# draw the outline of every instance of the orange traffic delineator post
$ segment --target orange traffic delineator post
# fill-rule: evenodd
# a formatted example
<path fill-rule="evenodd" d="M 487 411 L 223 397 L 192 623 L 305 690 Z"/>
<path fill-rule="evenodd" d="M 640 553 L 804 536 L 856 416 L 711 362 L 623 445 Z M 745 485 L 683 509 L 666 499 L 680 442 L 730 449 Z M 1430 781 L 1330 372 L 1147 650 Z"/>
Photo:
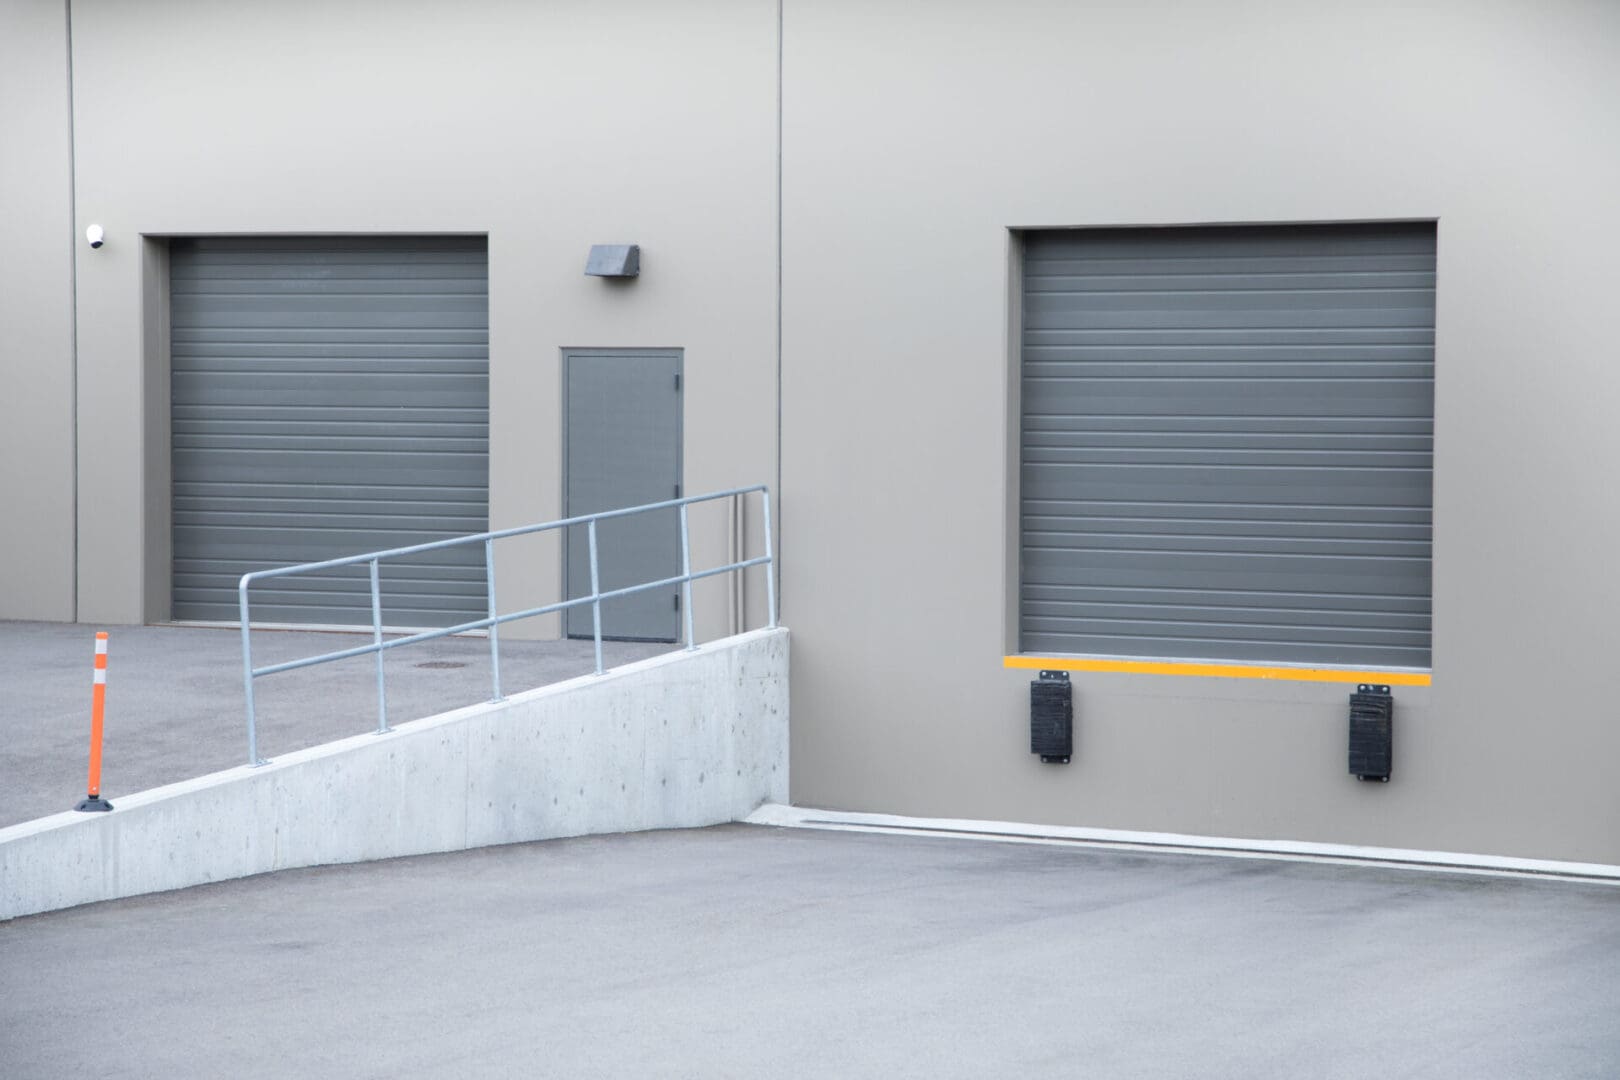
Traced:
<path fill-rule="evenodd" d="M 87 798 L 78 803 L 75 809 L 81 811 L 109 811 L 113 809 L 113 805 L 100 797 L 100 783 L 106 680 L 108 637 L 107 632 L 97 632 L 94 665 L 92 709 L 92 728 L 90 749 Z"/>

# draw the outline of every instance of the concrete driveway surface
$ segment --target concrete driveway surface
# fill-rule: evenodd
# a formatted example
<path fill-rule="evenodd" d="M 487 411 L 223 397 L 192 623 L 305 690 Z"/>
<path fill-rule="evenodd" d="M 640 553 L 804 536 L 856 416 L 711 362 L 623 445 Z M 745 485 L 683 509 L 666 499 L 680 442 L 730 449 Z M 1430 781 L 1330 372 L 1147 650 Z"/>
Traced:
<path fill-rule="evenodd" d="M 0 1077 L 38 1078 L 765 1077 L 1433 1078 L 1547 1080 L 1620 1077 L 1620 887 L 1383 869 L 728 825 L 713 829 L 566 840 L 270 875 L 0 923 Z"/>

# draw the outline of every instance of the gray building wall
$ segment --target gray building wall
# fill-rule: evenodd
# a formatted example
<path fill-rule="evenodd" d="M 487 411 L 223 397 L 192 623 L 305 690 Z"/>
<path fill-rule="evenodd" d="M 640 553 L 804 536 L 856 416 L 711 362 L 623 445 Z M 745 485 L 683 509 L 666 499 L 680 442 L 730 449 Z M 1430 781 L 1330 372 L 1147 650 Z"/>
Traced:
<path fill-rule="evenodd" d="M 561 349 L 572 347 L 684 347 L 686 490 L 769 479 L 776 470 L 776 264 L 782 258 L 784 621 L 794 629 L 793 800 L 801 804 L 904 813 L 1373 844 L 1620 862 L 1620 730 L 1610 722 L 1611 610 L 1620 597 L 1611 402 L 1620 388 L 1607 321 L 1620 231 L 1620 8 L 1599 2 L 1340 5 L 1273 2 L 907 5 L 787 0 L 782 13 L 782 121 L 777 129 L 777 6 L 767 0 L 601 4 L 75 2 L 72 6 L 78 221 L 67 222 L 65 5 L 6 0 L 4 232 L 21 257 L 0 264 L 8 330 L 2 491 L 8 522 L 0 617 L 72 618 L 75 508 L 81 621 L 165 619 L 168 591 L 165 237 L 233 233 L 485 233 L 490 253 L 492 526 L 556 517 L 561 505 Z M 1435 219 L 1439 227 L 1433 687 L 1398 690 L 1395 779 L 1360 785 L 1344 772 L 1345 685 L 1089 673 L 1076 675 L 1077 761 L 1045 768 L 1027 753 L 1027 673 L 1003 667 L 1017 630 L 1017 230 L 1058 226 Z M 513 606 L 553 598 L 562 572 L 557 547 L 536 543 L 502 556 L 502 593 Z M 626 289 L 582 277 L 584 252 L 594 242 L 642 243 L 644 276 Z M 78 262 L 78 502 L 73 476 L 70 249 Z M 725 604 L 717 584 L 698 600 L 709 634 Z M 109 230 L 100 253 L 76 239 L 92 220 Z M 777 137 L 782 138 L 782 249 L 777 251 Z M 724 543 L 718 520 L 699 530 L 710 551 Z"/>
<path fill-rule="evenodd" d="M 67 21 L 61 0 L 0 0 L 0 261 L 0 509 L 0 617 L 64 620 L 74 619 L 74 467 L 72 262 L 74 243 L 70 203 L 70 128 Z"/>
<path fill-rule="evenodd" d="M 685 347 L 687 360 L 685 484 L 692 493 L 775 478 L 775 5 L 757 0 L 665 4 L 492 4 L 458 13 L 432 2 L 235 4 L 77 0 L 73 6 L 79 224 L 103 223 L 109 240 L 100 252 L 78 243 L 81 620 L 120 622 L 168 618 L 167 432 L 162 251 L 164 237 L 218 234 L 487 233 L 490 271 L 491 527 L 499 528 L 561 516 L 560 351 L 566 347 Z M 508 609 L 556 599 L 562 575 L 554 538 L 498 548 L 502 602 Z M 643 275 L 624 287 L 582 275 L 588 246 L 602 241 L 642 244 Z M 700 556 L 720 561 L 727 534 L 723 506 L 697 516 Z M 696 605 L 709 633 L 725 631 L 725 584 L 705 583 Z M 556 620 L 521 625 L 531 633 L 554 633 Z"/>
<path fill-rule="evenodd" d="M 784 447 L 786 622 L 794 628 L 793 789 L 795 803 L 873 811 L 1620 861 L 1620 728 L 1612 720 L 1617 505 L 1612 482 L 1620 446 L 1610 415 L 1620 387 L 1609 318 L 1620 235 L 1620 6 L 1601 3 L 1311 4 L 1237 1 L 1214 4 L 943 4 L 789 3 L 784 38 Z M 1397 690 L 1395 773 L 1389 785 L 1357 783 L 1345 770 L 1346 685 L 1090 673 L 1076 674 L 1077 757 L 1070 767 L 1043 766 L 1027 752 L 1027 671 L 1004 670 L 1003 655 L 1016 649 L 1016 229 L 1073 226 L 1411 219 L 1438 219 L 1433 687 Z"/>

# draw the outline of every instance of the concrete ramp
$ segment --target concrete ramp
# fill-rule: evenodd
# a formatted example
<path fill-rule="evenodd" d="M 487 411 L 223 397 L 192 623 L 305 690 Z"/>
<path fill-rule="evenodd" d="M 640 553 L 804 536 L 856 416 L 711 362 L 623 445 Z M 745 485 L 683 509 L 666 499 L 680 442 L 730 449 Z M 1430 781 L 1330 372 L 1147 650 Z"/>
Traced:
<path fill-rule="evenodd" d="M 788 632 L 781 628 L 753 632 L 489 702 L 289 754 L 257 769 L 244 766 L 117 799 L 112 813 L 62 813 L 0 830 L 0 919 L 296 867 L 371 860 L 578 835 L 702 826 L 742 820 L 763 803 L 788 801 Z"/>

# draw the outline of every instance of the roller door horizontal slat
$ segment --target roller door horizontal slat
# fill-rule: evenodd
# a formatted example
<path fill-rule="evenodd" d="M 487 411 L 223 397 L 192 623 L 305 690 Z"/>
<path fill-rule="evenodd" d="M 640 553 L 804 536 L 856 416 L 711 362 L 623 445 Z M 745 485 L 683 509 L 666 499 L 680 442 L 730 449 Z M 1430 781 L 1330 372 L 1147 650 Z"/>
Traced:
<path fill-rule="evenodd" d="M 1116 332 L 1138 331 L 1156 333 L 1171 330 L 1191 335 L 1213 330 L 1233 335 L 1269 329 L 1296 330 L 1316 326 L 1321 316 L 1281 302 L 1246 310 L 1224 307 L 1207 310 L 1188 306 L 1157 309 L 1144 305 L 1140 310 L 1127 306 L 1093 311 L 1059 299 L 1026 305 L 1026 317 L 1055 320 L 1087 318 L 1098 329 Z M 1333 314 L 1338 330 L 1359 328 L 1382 330 L 1413 327 L 1426 309 L 1415 307 L 1410 309 L 1388 308 L 1369 304 L 1364 307 L 1346 309 Z"/>
<path fill-rule="evenodd" d="M 1193 537 L 1223 540 L 1238 537 L 1276 538 L 1297 538 L 1353 544 L 1382 541 L 1429 543 L 1428 526 L 1411 524 L 1299 519 L 1286 521 L 1178 518 L 1130 518 L 1095 516 L 1025 515 L 1022 526 L 1028 535 L 1100 536 L 1117 535 Z"/>
<path fill-rule="evenodd" d="M 1045 364 L 1032 364 L 1028 370 L 1031 377 L 1044 380 L 1111 381 L 1136 380 L 1274 380 L 1285 370 L 1294 369 L 1311 358 L 1294 355 L 1281 355 L 1258 361 L 1251 359 L 1133 359 L 1123 349 L 1109 353 L 1116 363 L 1085 363 L 1085 356 L 1054 356 Z M 1329 358 L 1312 361 L 1310 380 L 1417 379 L 1432 382 L 1432 364 L 1413 361 L 1349 360 Z"/>
<path fill-rule="evenodd" d="M 1337 642 L 1321 643 L 1303 641 L 1293 636 L 1234 639 L 1214 639 L 1202 636 L 1176 636 L 1161 634 L 1083 634 L 1050 632 L 1033 628 L 1026 630 L 1026 653 L 1066 653 L 1152 659 L 1178 659 L 1192 661 L 1230 661 L 1262 664 L 1283 662 L 1333 667 L 1346 666 L 1417 668 L 1428 667 L 1429 653 L 1428 645 L 1408 647 Z"/>
<path fill-rule="evenodd" d="M 1106 618 L 1032 614 L 1030 620 L 1033 631 L 1095 636 L 1115 635 L 1130 637 L 1145 637 L 1178 632 L 1196 635 L 1213 643 L 1226 640 L 1291 639 L 1319 644 L 1336 643 L 1366 647 L 1421 648 L 1426 644 L 1429 628 L 1358 627 L 1335 623 L 1331 626 L 1299 622 L 1287 623 L 1250 620 L 1232 622 L 1190 617 L 1187 612 L 1159 619 L 1137 618 Z"/>
<path fill-rule="evenodd" d="M 1025 413 L 1025 440 L 1050 432 L 1073 432 L 1083 434 L 1117 432 L 1132 435 L 1144 433 L 1201 433 L 1234 440 L 1259 439 L 1269 435 L 1305 435 L 1319 437 L 1345 435 L 1357 438 L 1388 435 L 1405 435 L 1432 439 L 1433 420 L 1425 416 L 1369 416 L 1347 415 L 1334 416 L 1226 415 L 1211 413 L 1201 415 L 1103 414 L 1090 413 L 1064 414 Z"/>
<path fill-rule="evenodd" d="M 1175 292 L 1241 292 L 1349 290 L 1364 288 L 1434 288 L 1435 276 L 1432 269 L 1365 268 L 1332 270 L 1286 269 L 1259 271 L 1237 264 L 1221 275 L 1218 291 L 1211 286 L 1211 266 L 1206 260 L 1193 269 L 1174 270 L 1162 267 L 1135 273 L 1124 272 L 1116 265 L 1093 269 L 1076 265 L 1067 272 L 1048 262 L 1040 265 L 1040 274 L 1029 283 L 1029 294 L 1072 291 L 1080 287 L 1095 295 L 1128 292 L 1156 293 Z"/>
<path fill-rule="evenodd" d="M 356 402 L 364 401 L 367 405 L 404 408 L 431 407 L 434 401 L 443 401 L 448 407 L 460 409 L 478 408 L 477 387 L 463 384 L 440 387 L 425 385 L 398 387 L 381 386 L 374 391 L 362 384 L 334 385 L 336 380 L 327 380 L 323 386 L 314 386 L 306 382 L 285 385 L 274 390 L 219 387 L 180 396 L 180 404 L 225 408 L 262 406 L 268 411 L 262 415 L 275 416 L 274 409 L 295 410 L 305 408 L 353 407 Z"/>
<path fill-rule="evenodd" d="M 1107 228 L 1036 234 L 1042 246 L 1029 249 L 1031 261 L 1061 259 L 1163 261 L 1207 261 L 1225 264 L 1263 260 L 1285 264 L 1288 259 L 1334 260 L 1334 266 L 1348 259 L 1379 259 L 1403 255 L 1428 256 L 1427 266 L 1433 268 L 1433 226 L 1425 223 L 1377 223 L 1354 225 L 1244 226 L 1202 226 L 1162 228 Z"/>
<path fill-rule="evenodd" d="M 1022 647 L 1025 651 L 1295 662 L 1426 666 L 1428 659 L 1433 430 L 1434 230 L 1430 224 L 1089 230 L 1027 234 L 1025 239 L 1022 376 Z"/>
<path fill-rule="evenodd" d="M 295 375 L 323 377 L 362 374 L 375 370 L 377 360 L 386 360 L 404 376 L 436 374 L 465 376 L 464 364 L 487 354 L 487 342 L 444 342 L 429 346 L 404 346 L 385 342 L 359 341 L 291 343 L 279 346 L 195 341 L 173 345 L 171 355 L 191 362 L 186 365 L 188 374 L 226 376 L 247 379 Z"/>
<path fill-rule="evenodd" d="M 228 238 L 176 241 L 171 245 L 174 612 L 181 619 L 236 619 L 236 581 L 245 572 L 464 535 L 487 529 L 487 256 L 482 238 Z M 384 620 L 391 625 L 446 625 L 482 616 L 484 604 L 483 548 L 472 545 L 381 565 Z M 293 579 L 271 579 L 254 587 L 254 617 L 268 622 L 371 623 L 368 570 L 361 566 Z"/>
<path fill-rule="evenodd" d="M 1025 521 L 1026 544 L 1032 549 L 1049 548 L 1068 550 L 1082 543 L 1091 549 L 1111 548 L 1115 550 L 1200 551 L 1217 544 L 1230 554 L 1368 555 L 1372 557 L 1407 557 L 1430 558 L 1429 539 L 1402 539 L 1368 535 L 1346 536 L 1278 536 L 1239 531 L 1126 531 L 1089 526 L 1082 528 L 1039 527 Z"/>
<path fill-rule="evenodd" d="M 1026 401 L 1031 393 L 1037 395 L 1029 414 L 1034 417 L 1049 415 L 1071 416 L 1114 413 L 1144 416 L 1233 417 L 1271 420 L 1280 416 L 1295 419 L 1377 416 L 1388 419 L 1431 419 L 1433 403 L 1418 399 L 1419 393 L 1401 394 L 1396 387 L 1371 381 L 1330 386 L 1300 382 L 1293 385 L 1293 393 L 1285 393 L 1283 387 L 1246 386 L 1204 381 L 1195 400 L 1184 402 L 1166 392 L 1167 386 L 1136 383 L 1086 383 L 1058 380 L 1024 388 Z M 1421 392 L 1425 383 L 1407 384 L 1406 389 Z"/>
<path fill-rule="evenodd" d="M 410 572 L 380 573 L 384 597 L 440 594 L 460 596 L 466 587 L 483 582 L 483 569 L 480 565 L 458 567 L 436 566 Z M 298 575 L 292 579 L 282 578 L 263 579 L 252 586 L 251 595 L 255 598 L 265 592 L 352 592 L 357 595 L 369 593 L 369 581 L 362 563 L 360 574 L 338 577 L 322 574 Z M 175 588 L 211 589 L 230 594 L 233 604 L 241 575 L 237 564 L 218 558 L 210 563 L 223 569 L 198 569 L 188 562 L 176 564 Z M 366 621 L 370 622 L 369 601 L 359 606 L 364 608 Z"/>
<path fill-rule="evenodd" d="M 175 484 L 176 497 L 185 496 L 203 498 L 240 496 L 255 499 L 289 498 L 293 499 L 314 498 L 325 500 L 362 500 L 366 499 L 399 500 L 428 499 L 470 504 L 479 507 L 481 512 L 485 502 L 477 491 L 413 483 L 374 484 L 332 483 L 305 484 L 284 482 L 251 481 L 230 483 L 192 480 L 184 485 Z"/>
<path fill-rule="evenodd" d="M 1033 617 L 1094 619 L 1111 621 L 1130 620 L 1149 622 L 1176 621 L 1207 621 L 1226 624 L 1251 624 L 1309 628 L 1316 625 L 1324 608 L 1301 608 L 1160 603 L 1132 604 L 1086 601 L 1048 600 L 1025 596 L 1026 611 Z M 1331 609 L 1335 627 L 1379 629 L 1390 627 L 1427 632 L 1432 622 L 1427 614 L 1345 609 Z"/>
<path fill-rule="evenodd" d="M 414 405 L 362 407 L 350 406 L 329 407 L 304 405 L 280 406 L 268 400 L 257 408 L 245 403 L 237 407 L 224 402 L 210 406 L 182 405 L 176 408 L 174 417 L 186 433 L 203 435 L 251 428 L 261 431 L 306 431 L 311 428 L 334 427 L 361 432 L 382 429 L 421 429 L 430 433 L 462 433 L 482 434 L 487 432 L 487 414 L 472 407 L 449 404 L 437 409 L 427 405 Z"/>
<path fill-rule="evenodd" d="M 487 438 L 475 435 L 464 437 L 445 434 L 414 438 L 407 435 L 328 434 L 316 431 L 299 435 L 250 432 L 235 438 L 222 434 L 176 436 L 174 450 L 179 451 L 280 454 L 305 452 L 329 454 L 360 453 L 381 453 L 415 455 L 461 454 L 482 457 L 487 454 Z"/>
<path fill-rule="evenodd" d="M 465 519 L 482 517 L 482 506 L 445 500 L 432 502 L 379 499 L 351 500 L 321 498 L 293 499 L 288 498 L 255 500 L 249 498 L 202 500 L 178 495 L 173 505 L 178 523 L 182 514 L 222 516 L 239 521 L 240 515 L 252 513 L 278 516 L 284 519 L 288 515 L 310 516 L 341 515 L 350 512 L 361 518 L 370 515 L 389 520 L 400 514 L 423 518 L 437 516 L 455 520 L 458 527 Z"/>
<path fill-rule="evenodd" d="M 1167 466 L 1176 465 L 1205 466 L 1210 456 L 1217 453 L 1226 460 L 1221 467 L 1369 469 L 1373 470 L 1406 469 L 1429 470 L 1432 466 L 1430 453 L 1393 450 L 1365 449 L 1310 449 L 1291 447 L 1238 448 L 1236 447 L 1062 447 L 1025 449 L 1026 459 L 1031 467 L 1077 465 Z"/>
<path fill-rule="evenodd" d="M 345 481 L 362 484 L 374 476 L 382 486 L 406 469 L 412 472 L 412 479 L 420 483 L 432 483 L 448 488 L 477 483 L 486 473 L 478 467 L 477 455 L 457 455 L 463 459 L 461 468 L 448 467 L 444 460 L 422 455 L 398 455 L 392 463 L 392 470 L 380 467 L 369 469 L 347 464 L 343 455 L 299 454 L 304 461 L 304 468 L 292 468 L 282 461 L 273 472 L 253 461 L 228 461 L 224 458 L 242 456 L 220 454 L 213 467 L 216 474 L 227 481 L 237 477 L 245 481 L 273 479 L 286 483 L 319 484 L 322 476 L 330 474 L 334 467 L 342 468 Z M 182 466 L 181 455 L 176 455 L 176 469 Z M 201 454 L 193 456 L 206 461 L 211 455 Z M 474 515 L 483 520 L 484 513 L 474 510 Z"/>
<path fill-rule="evenodd" d="M 312 609 L 323 609 L 334 612 L 361 607 L 367 612 L 366 623 L 370 622 L 370 596 L 368 587 L 341 591 L 303 590 L 268 588 L 253 590 L 255 617 L 260 602 L 271 605 L 297 605 Z M 441 621 L 446 622 L 480 618 L 488 613 L 469 610 L 463 598 L 453 592 L 437 595 L 427 591 L 414 590 L 407 596 L 397 596 L 385 586 L 382 591 L 385 623 L 391 618 L 396 607 L 405 606 L 417 611 L 428 610 L 441 611 L 453 617 Z M 216 590 L 207 589 L 192 590 L 178 585 L 175 598 L 198 603 L 221 603 Z M 329 618 L 324 621 L 353 621 Z"/>
<path fill-rule="evenodd" d="M 1327 557 L 1212 555 L 1202 559 L 1179 553 L 1153 558 L 1137 552 L 1098 552 L 1086 564 L 1066 564 L 1049 559 L 1032 561 L 1028 571 L 1053 583 L 1080 586 L 1135 587 L 1171 587 L 1189 590 L 1253 591 L 1275 589 L 1298 592 L 1317 590 L 1348 593 L 1389 591 L 1405 595 L 1427 578 L 1420 566 L 1394 560 L 1377 561 Z M 1391 571 L 1405 572 L 1403 578 Z"/>
<path fill-rule="evenodd" d="M 365 623 L 358 624 L 348 607 L 325 608 L 302 605 L 253 604 L 251 616 L 255 624 L 291 624 L 343 626 L 370 625 L 369 614 Z M 390 627 L 414 628 L 455 625 L 484 618 L 485 614 L 450 613 L 440 610 L 412 607 L 396 603 L 385 606 L 383 624 Z M 236 604 L 187 601 L 187 621 L 236 623 L 239 617 Z"/>
<path fill-rule="evenodd" d="M 190 551 L 206 544 L 212 556 L 252 556 L 268 547 L 278 552 L 274 562 L 249 568 L 261 569 L 268 565 L 318 561 L 361 554 L 368 552 L 440 541 L 447 538 L 443 531 L 400 527 L 373 531 L 342 524 L 325 526 L 290 519 L 288 524 L 275 528 L 261 525 L 213 523 L 205 527 L 178 525 L 174 528 L 175 548 Z M 474 545 L 446 550 L 445 562 L 482 563 L 482 552 Z M 188 556 L 179 556 L 175 562 L 178 566 Z"/>
<path fill-rule="evenodd" d="M 292 276 L 282 275 L 241 278 L 210 277 L 178 282 L 171 288 L 171 296 L 177 302 L 218 304 L 226 298 L 240 298 L 260 302 L 272 297 L 295 303 L 299 297 L 386 296 L 417 296 L 435 303 L 459 296 L 481 297 L 486 293 L 483 279 L 472 275 L 433 274 L 383 279 L 350 275 L 340 278 L 324 275 Z"/>
<path fill-rule="evenodd" d="M 1023 486 L 1032 498 L 1074 497 L 1104 500 L 1152 499 L 1161 501 L 1194 500 L 1209 496 L 1214 488 L 1240 502 L 1277 501 L 1291 497 L 1308 506 L 1326 495 L 1319 485 L 1332 483 L 1331 498 L 1343 505 L 1428 507 L 1431 485 L 1423 470 L 1337 470 L 1317 468 L 1270 469 L 1212 466 L 1053 466 L 1026 469 Z"/>
<path fill-rule="evenodd" d="M 1090 602 L 1131 606 L 1202 608 L 1223 606 L 1257 611 L 1294 610 L 1337 613 L 1350 612 L 1388 613 L 1428 618 L 1428 599 L 1367 592 L 1345 593 L 1292 591 L 1278 589 L 1246 590 L 1185 589 L 1161 585 L 1137 587 L 1069 586 L 1058 584 L 1025 584 L 1021 594 L 1030 601 Z"/>
<path fill-rule="evenodd" d="M 1316 502 L 1308 496 L 1293 503 L 1233 500 L 1216 502 L 1193 500 L 1157 501 L 1142 499 L 1028 498 L 1024 501 L 1026 513 L 1045 512 L 1083 514 L 1089 516 L 1183 517 L 1216 520 L 1256 519 L 1293 521 L 1300 518 L 1300 509 L 1316 511 L 1307 518 L 1351 518 L 1364 522 L 1417 522 L 1428 528 L 1429 511 L 1427 507 L 1406 507 L 1391 505 L 1372 508 L 1347 502 Z"/>
<path fill-rule="evenodd" d="M 191 513 L 176 509 L 174 529 L 208 530 L 248 527 L 273 528 L 288 521 L 290 515 L 284 511 L 269 510 Z M 398 520 L 398 512 L 383 512 L 372 514 L 335 510 L 327 513 L 304 513 L 297 515 L 302 527 L 313 530 L 332 529 L 387 529 Z M 426 509 L 412 513 L 422 527 L 418 535 L 426 542 L 468 532 L 465 526 L 477 520 L 470 515 L 459 515 Z"/>
<path fill-rule="evenodd" d="M 400 588 L 410 593 L 458 595 L 465 583 L 483 580 L 482 564 L 472 567 L 455 567 L 435 566 L 403 571 L 385 564 L 380 570 L 380 578 L 385 594 Z M 279 591 L 310 592 L 369 592 L 369 582 L 366 566 L 362 565 L 357 573 L 342 578 L 321 572 L 289 578 L 267 579 L 254 587 L 253 596 Z M 192 564 L 183 564 L 177 571 L 176 585 L 192 588 L 210 588 L 227 587 L 234 592 L 240 579 L 240 574 L 234 576 L 227 570 L 198 569 Z"/>
<path fill-rule="evenodd" d="M 187 325 L 171 328 L 179 341 L 197 343 L 286 345 L 291 346 L 313 342 L 361 342 L 387 340 L 426 344 L 468 342 L 475 343 L 487 339 L 487 326 L 482 324 L 463 326 L 414 327 L 406 335 L 387 328 L 363 327 L 278 328 L 271 335 L 253 327 L 211 326 L 207 327 Z"/>

